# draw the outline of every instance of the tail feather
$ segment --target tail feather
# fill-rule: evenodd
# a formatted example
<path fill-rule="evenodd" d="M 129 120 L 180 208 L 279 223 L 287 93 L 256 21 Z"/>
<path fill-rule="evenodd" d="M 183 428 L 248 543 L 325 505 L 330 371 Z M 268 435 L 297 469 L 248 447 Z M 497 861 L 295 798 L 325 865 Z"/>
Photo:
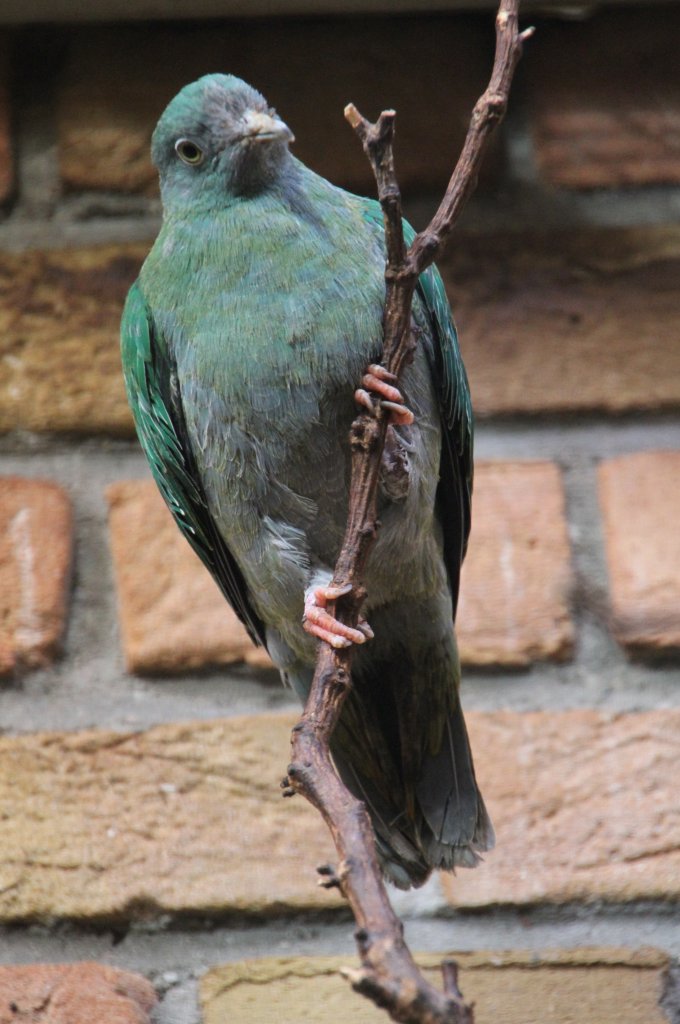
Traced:
<path fill-rule="evenodd" d="M 340 777 L 353 794 L 364 802 L 372 821 L 376 842 L 376 850 L 382 871 L 389 880 L 399 888 L 406 889 L 424 884 L 432 869 L 414 837 L 411 823 L 404 813 L 395 816 L 395 807 L 387 804 L 380 791 L 368 776 L 360 774 L 355 767 L 347 762 L 341 753 L 334 747 L 333 758 Z"/>
<path fill-rule="evenodd" d="M 477 819 L 474 833 L 470 841 L 465 844 L 446 844 L 435 838 L 434 833 L 421 834 L 421 840 L 427 861 L 432 867 L 444 870 L 454 870 L 458 867 L 475 868 L 483 859 L 481 854 L 494 848 L 495 842 L 494 829 L 480 793 L 477 789 L 478 801 L 478 808 Z"/>
<path fill-rule="evenodd" d="M 458 702 L 448 717 L 439 751 L 424 758 L 414 798 L 409 799 L 403 782 L 385 788 L 382 775 L 371 772 L 371 762 L 364 757 L 361 761 L 346 748 L 346 743 L 333 744 L 333 757 L 339 774 L 352 793 L 364 802 L 370 814 L 375 833 L 377 853 L 384 875 L 399 888 L 406 889 L 423 885 L 433 869 L 454 870 L 459 867 L 474 868 L 482 859 L 481 854 L 493 848 L 495 840 L 493 827 L 476 782 L 467 732 L 460 706 Z M 366 744 L 364 753 L 372 748 Z M 356 728 L 351 735 L 356 740 Z"/>
<path fill-rule="evenodd" d="M 426 757 L 416 789 L 418 803 L 427 827 L 421 831 L 428 859 L 435 867 L 475 866 L 481 858 L 479 854 L 493 848 L 495 837 L 493 827 L 476 782 L 469 741 L 460 703 L 456 701 L 455 707 L 448 715 L 440 748 L 437 752 Z"/>

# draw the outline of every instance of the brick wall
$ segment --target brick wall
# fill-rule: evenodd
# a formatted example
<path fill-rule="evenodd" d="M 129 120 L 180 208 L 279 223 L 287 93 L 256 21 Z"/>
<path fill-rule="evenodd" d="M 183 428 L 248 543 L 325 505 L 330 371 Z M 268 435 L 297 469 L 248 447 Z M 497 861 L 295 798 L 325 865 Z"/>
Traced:
<path fill-rule="evenodd" d="M 297 155 L 338 184 L 370 194 L 371 176 L 340 111 L 350 98 L 369 116 L 391 105 L 399 112 L 398 165 L 410 217 L 420 225 L 445 182 L 490 64 L 493 40 L 489 15 L 265 20 L 5 29 L 0 43 L 0 729 L 0 905 L 0 1020 L 92 1020 L 91 998 L 103 999 L 102 1022 L 199 1020 L 194 979 L 238 954 L 336 953 L 349 949 L 339 901 L 314 888 L 313 865 L 333 855 L 313 812 L 277 796 L 294 705 L 171 523 L 137 448 L 122 386 L 117 337 L 121 305 L 158 225 L 159 203 L 148 151 L 149 134 L 165 103 L 181 85 L 207 70 L 232 70 L 262 89 L 295 131 Z M 550 1020 L 568 1020 L 568 977 L 594 978 L 619 995 L 611 1020 L 656 1020 L 659 978 L 680 946 L 664 914 L 680 898 L 680 820 L 677 813 L 680 560 L 680 85 L 676 54 L 680 12 L 672 6 L 606 10 L 574 21 L 543 18 L 518 73 L 510 114 L 483 172 L 480 188 L 441 267 L 457 318 L 478 417 L 478 461 L 471 545 L 464 571 L 458 633 L 467 676 L 464 691 L 479 772 L 500 836 L 487 865 L 402 900 L 426 951 L 448 945 L 574 946 L 595 934 L 629 951 L 540 961 L 545 983 L 567 993 Z M 246 1018 L 238 985 L 215 970 L 202 982 L 203 1021 Z M 517 1006 L 543 1005 L 540 986 L 517 971 Z M 31 962 L 93 959 L 100 965 L 31 969 Z M 660 954 L 641 955 L 643 914 Z M 259 966 L 275 1000 L 281 965 Z M 633 1002 L 622 979 L 645 973 L 649 984 L 633 986 L 644 1006 Z M 291 946 L 276 922 L 296 920 L 299 940 Z M 522 931 L 539 906 L 547 926 Z M 441 931 L 455 906 L 462 931 Z"/>

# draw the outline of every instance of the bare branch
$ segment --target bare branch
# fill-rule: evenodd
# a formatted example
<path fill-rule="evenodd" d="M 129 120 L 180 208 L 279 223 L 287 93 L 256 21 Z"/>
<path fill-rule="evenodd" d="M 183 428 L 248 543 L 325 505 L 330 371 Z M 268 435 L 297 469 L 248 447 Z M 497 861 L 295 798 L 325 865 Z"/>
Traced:
<path fill-rule="evenodd" d="M 352 103 L 345 108 L 344 115 L 359 137 L 373 170 L 378 190 L 378 197 L 384 212 L 385 223 L 388 272 L 395 272 L 404 263 L 405 251 L 401 213 L 401 197 L 395 170 L 393 154 L 393 143 L 396 115 L 394 110 L 383 111 L 375 125 L 365 119 Z"/>
<path fill-rule="evenodd" d="M 505 115 L 514 71 L 522 53 L 523 42 L 534 33 L 532 27 L 519 34 L 518 29 L 518 0 L 501 0 L 496 19 L 496 50 L 493 69 L 488 87 L 475 105 L 462 151 L 439 207 L 428 227 L 417 235 L 408 256 L 410 266 L 415 273 L 420 273 L 436 259 L 444 241 L 451 232 L 465 205 L 475 189 L 479 172 L 491 135 Z"/>
<path fill-rule="evenodd" d="M 457 966 L 450 961 L 443 964 L 444 989 L 442 993 L 422 977 L 404 941 L 402 925 L 392 909 L 381 878 L 370 819 L 364 805 L 348 792 L 333 769 L 329 751 L 330 740 L 351 685 L 352 647 L 338 650 L 322 643 L 311 689 L 302 717 L 292 733 L 292 758 L 286 782 L 319 809 L 331 832 L 340 858 L 337 874 L 325 866 L 322 870 L 323 882 L 340 888 L 350 904 L 357 923 L 356 939 L 362 967 L 344 972 L 354 987 L 403 1024 L 473 1024 L 473 1009 L 466 1004 L 458 987 Z M 518 0 L 501 0 L 496 23 L 496 53 L 489 86 L 475 107 L 464 147 L 442 202 L 430 225 L 405 250 L 400 195 L 393 162 L 394 111 L 383 111 L 376 124 L 369 123 L 351 103 L 344 114 L 360 138 L 375 175 L 384 218 L 387 254 L 383 365 L 398 376 L 416 344 L 411 329 L 411 303 L 419 274 L 433 261 L 473 190 L 489 137 L 505 113 L 511 80 L 526 34 L 517 30 Z M 351 428 L 352 473 L 348 522 L 332 585 L 352 584 L 352 591 L 327 610 L 348 624 L 356 625 L 365 594 L 362 581 L 366 562 L 377 531 L 376 499 L 381 456 L 388 422 L 377 401 L 372 412 L 358 416 Z"/>

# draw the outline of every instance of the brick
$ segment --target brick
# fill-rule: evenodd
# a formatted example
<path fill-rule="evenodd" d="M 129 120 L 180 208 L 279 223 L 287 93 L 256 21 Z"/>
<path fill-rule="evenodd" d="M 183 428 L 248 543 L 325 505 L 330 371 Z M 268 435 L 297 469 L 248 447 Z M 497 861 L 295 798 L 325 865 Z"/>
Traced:
<path fill-rule="evenodd" d="M 470 908 L 502 904 L 521 905 L 578 901 L 633 902 L 640 899 L 673 900 L 678 892 L 680 876 L 680 820 L 676 781 L 680 759 L 680 712 L 676 709 L 635 714 L 608 715 L 590 710 L 522 713 L 503 712 L 469 717 L 478 778 L 496 830 L 497 846 L 478 870 L 441 878 L 452 905 Z"/>
<path fill-rule="evenodd" d="M 563 489 L 558 466 L 549 462 L 503 463 L 480 464 L 476 471 L 473 505 L 473 523 L 467 558 L 463 566 L 457 633 L 462 662 L 470 665 L 520 667 L 538 659 L 565 659 L 572 653 L 574 630 L 569 611 L 569 595 L 572 582 Z"/>
<path fill-rule="evenodd" d="M 69 500 L 62 488 L 52 482 L 14 477 L 0 478 L 0 676 L 49 664 L 58 653 L 67 615 L 72 549 L 72 514 Z"/>
<path fill-rule="evenodd" d="M 61 431 L 131 435 L 133 427 L 125 396 L 119 354 L 119 323 L 126 292 L 135 277 L 149 246 L 106 246 L 90 249 L 0 253 L 0 430 Z"/>
<path fill-rule="evenodd" d="M 279 784 L 289 760 L 289 732 L 294 716 L 262 715 L 256 717 L 164 725 L 133 736 L 104 730 L 0 738 L 0 821 L 3 827 L 0 860 L 0 921 L 39 921 L 59 919 L 96 923 L 154 919 L 162 915 L 189 917 L 310 911 L 340 906 L 340 899 L 317 887 L 315 867 L 332 859 L 332 841 L 316 812 L 303 799 L 283 800 Z"/>
<path fill-rule="evenodd" d="M 678 409 L 680 405 L 680 301 L 675 283 L 680 272 L 680 231 L 678 227 L 539 235 L 467 237 L 441 263 L 458 320 L 478 416 L 524 413 Z M 138 245 L 0 255 L 0 431 L 18 429 L 131 435 L 133 429 L 122 382 L 118 341 L 119 321 L 125 295 L 149 246 Z"/>
<path fill-rule="evenodd" d="M 150 481 L 131 481 L 114 484 L 106 491 L 110 508 L 110 537 L 115 569 L 123 646 L 128 670 L 141 673 L 179 672 L 211 665 L 223 665 L 245 660 L 260 667 L 272 665 L 263 648 L 256 648 L 208 572 L 175 525 L 154 483 Z"/>
<path fill-rule="evenodd" d="M 475 666 L 522 666 L 538 659 L 565 659 L 572 651 L 573 627 L 567 606 L 571 580 L 563 494 L 558 468 L 550 462 L 480 464 L 476 477 L 472 540 L 463 573 L 458 632 L 462 661 Z M 128 670 L 141 673 L 175 672 L 242 661 L 260 667 L 272 667 L 264 649 L 255 647 L 204 567 L 182 537 L 152 482 L 120 482 L 109 488 L 111 542 L 116 574 L 123 645 Z"/>
<path fill-rule="evenodd" d="M 477 415 L 603 412 L 676 409 L 680 406 L 680 300 L 677 283 L 680 267 L 680 228 L 620 229 L 515 234 L 461 237 L 441 262 L 458 325 Z"/>
<path fill-rule="evenodd" d="M 571 1024 L 579 1017 L 602 1024 L 663 1024 L 667 1019 L 658 1006 L 669 958 L 657 950 L 591 949 L 534 952 L 526 951 L 424 954 L 415 955 L 427 979 L 441 988 L 441 961 L 453 957 L 459 963 L 461 987 L 466 1001 L 475 1003 L 475 1018 L 482 1021 L 502 1020 L 506 1024 Z M 201 979 L 200 992 L 204 1024 L 220 1024 L 237 1019 L 241 1024 L 255 1024 L 274 1019 L 280 1024 L 298 1024 L 309 1021 L 318 1024 L 334 1024 L 340 1020 L 357 1024 L 378 1024 L 385 1019 L 385 1013 L 351 990 L 348 983 L 338 972 L 350 965 L 351 957 L 290 958 L 240 961 L 211 969 Z"/>
<path fill-rule="evenodd" d="M 543 25 L 527 54 L 523 70 L 527 78 L 535 149 L 540 173 L 550 184 L 577 188 L 612 187 L 680 182 L 680 78 L 677 73 L 677 39 L 680 33 L 680 14 L 669 6 L 660 17 L 650 17 L 647 11 L 614 11 L 577 22 Z"/>
<path fill-rule="evenodd" d="M 459 325 L 478 416 L 554 412 L 670 410 L 680 407 L 680 302 L 675 285 L 680 269 L 680 228 L 661 228 L 511 235 L 480 238 L 469 236 L 443 259 L 442 266 Z M 149 247 L 137 245 L 0 255 L 0 431 L 16 429 L 132 434 L 132 421 L 124 395 L 118 344 L 119 321 L 125 295 Z"/>
<path fill-rule="evenodd" d="M 289 120 L 298 140 L 293 152 L 320 174 L 345 187 L 375 195 L 376 187 L 366 158 L 343 117 L 344 106 L 352 100 L 367 117 L 375 118 L 383 108 L 395 108 L 398 113 L 398 130 L 395 154 L 402 189 L 443 192 L 461 150 L 474 104 L 486 85 L 493 57 L 487 24 L 461 16 L 363 18 L 359 33 L 356 19 L 338 20 L 330 33 L 328 21 L 323 19 L 303 25 L 290 21 L 264 29 L 258 25 L 252 39 L 252 80 Z M 495 150 L 485 165 L 483 177 L 492 178 L 501 163 L 500 143 L 495 141 Z M 314 53 L 323 53 L 318 75 L 310 79 L 310 57 Z M 418 67 L 418 90 L 403 73 L 403 67 Z M 286 76 L 282 76 L 276 66 L 282 45 L 286 54 Z M 446 96 L 446 118 L 442 118 L 441 96 Z M 309 103 L 310 89 L 315 102 Z"/>
<path fill-rule="evenodd" d="M 11 133 L 11 113 L 9 87 L 10 65 L 6 35 L 0 35 L 0 204 L 6 202 L 12 194 L 14 185 L 14 163 Z"/>
<path fill-rule="evenodd" d="M 613 632 L 632 655 L 653 658 L 678 655 L 680 651 L 680 585 L 677 568 L 680 563 L 680 532 L 678 528 L 678 509 L 680 505 L 680 451 L 638 453 L 606 461 L 599 466 L 599 492 L 605 531 L 605 544 L 609 573 Z"/>
<path fill-rule="evenodd" d="M 83 962 L 71 964 L 39 964 L 27 966 L 0 967 L 0 1024 L 93 1024 L 150 1024 L 150 1012 L 158 999 L 151 984 L 138 974 L 94 963 Z"/>
<path fill-rule="evenodd" d="M 135 30 L 120 31 L 84 30 L 73 40 L 57 95 L 58 160 L 63 184 L 70 190 L 97 189 L 158 194 L 157 179 L 150 162 L 149 150 L 152 130 L 165 104 L 171 97 L 176 85 L 185 82 L 187 60 L 194 50 L 195 34 L 187 31 L 185 47 L 170 33 L 155 28 L 146 34 Z M 113 51 L 116 55 L 115 63 L 109 58 Z M 161 66 L 160 52 L 166 53 Z"/>
<path fill-rule="evenodd" d="M 437 17 L 363 20 L 360 33 L 355 19 L 335 19 L 331 33 L 326 20 L 282 21 L 233 21 L 223 28 L 158 27 L 82 31 L 73 43 L 58 94 L 59 160 L 65 187 L 156 193 L 156 175 L 148 156 L 151 133 L 162 110 L 180 88 L 208 71 L 236 72 L 265 94 L 296 133 L 295 154 L 319 173 L 344 186 L 374 194 L 375 187 L 366 158 L 343 118 L 343 107 L 352 99 L 367 116 L 376 116 L 384 107 L 396 107 L 399 113 L 398 157 L 401 186 L 443 190 L 462 144 L 472 107 L 485 86 L 492 59 L 490 40 L 482 23 L 465 18 Z M 418 94 L 401 71 L 407 65 L 418 65 Z M 447 117 L 441 118 L 441 96 L 447 96 Z M 310 67 L 310 54 L 323 54 L 323 60 Z M 281 74 L 280 55 L 285 53 L 285 74 Z M 489 174 L 499 162 L 498 152 Z"/>
<path fill-rule="evenodd" d="M 163 725 L 135 735 L 99 730 L 0 737 L 0 922 L 69 920 L 95 923 L 173 917 L 280 914 L 341 908 L 341 900 L 316 886 L 314 866 L 335 860 L 329 836 L 318 815 L 302 799 L 282 800 L 278 784 L 287 762 L 293 715 L 258 715 L 252 717 Z M 680 710 L 611 716 L 593 711 L 467 714 L 479 780 L 497 830 L 498 846 L 477 870 L 441 876 L 449 900 L 461 908 L 600 900 L 619 903 L 680 898 L 680 816 L 677 799 Z"/>

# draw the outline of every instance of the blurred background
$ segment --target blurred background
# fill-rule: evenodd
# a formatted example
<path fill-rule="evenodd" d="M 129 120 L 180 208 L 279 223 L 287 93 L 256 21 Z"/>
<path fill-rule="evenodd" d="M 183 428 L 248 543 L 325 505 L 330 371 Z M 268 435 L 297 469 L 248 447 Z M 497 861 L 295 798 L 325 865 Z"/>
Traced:
<path fill-rule="evenodd" d="M 295 155 L 339 186 L 372 196 L 371 170 L 341 112 L 349 100 L 373 120 L 385 106 L 397 108 L 397 168 L 408 218 L 422 228 L 442 195 L 494 57 L 494 7 L 483 0 L 95 0 L 2 0 L 0 24 L 0 965 L 0 1022 L 16 1004 L 39 1016 L 45 986 L 63 986 L 84 1020 L 92 1020 L 91 993 L 100 989 L 113 1001 L 100 1020 L 196 1024 L 226 1020 L 281 1020 L 302 1021 L 310 998 L 329 1021 L 344 1013 L 321 989 L 280 988 L 281 966 L 258 967 L 262 995 L 252 997 L 242 959 L 352 953 L 351 925 L 338 897 L 316 889 L 313 866 L 334 856 L 321 824 L 309 809 L 278 797 L 296 707 L 261 651 L 255 650 L 165 512 L 135 440 L 120 373 L 118 329 L 122 303 L 161 222 L 157 185 L 148 150 L 155 121 L 180 86 L 209 71 L 233 72 L 261 90 L 296 134 Z M 497 827 L 498 848 L 481 868 L 395 898 L 415 949 L 496 950 L 469 971 L 481 1021 L 494 1019 L 493 991 L 510 987 L 525 1020 L 564 1021 L 577 1001 L 599 1022 L 680 1020 L 672 957 L 680 955 L 676 913 L 680 888 L 679 740 L 680 644 L 680 9 L 676 3 L 547 3 L 522 6 L 521 24 L 537 26 L 516 73 L 507 118 L 496 135 L 474 196 L 440 264 L 461 336 L 477 417 L 477 462 L 472 538 L 464 572 L 458 631 L 478 774 Z M 553 999 L 548 1019 L 538 977 L 520 969 L 529 949 Z M 94 959 L 96 969 L 42 967 Z"/>

